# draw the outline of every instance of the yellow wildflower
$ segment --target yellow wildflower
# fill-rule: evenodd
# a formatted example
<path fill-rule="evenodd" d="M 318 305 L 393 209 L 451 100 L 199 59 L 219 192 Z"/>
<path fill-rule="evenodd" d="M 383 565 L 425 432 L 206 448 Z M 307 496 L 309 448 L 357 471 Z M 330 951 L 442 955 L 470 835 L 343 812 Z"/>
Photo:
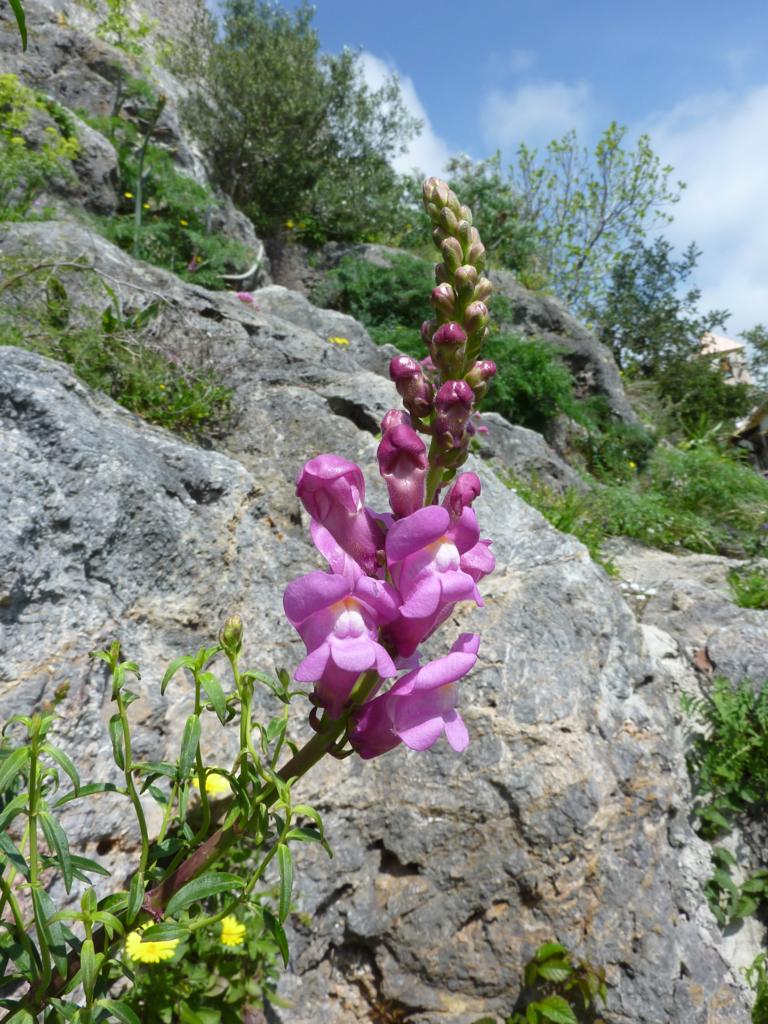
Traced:
<path fill-rule="evenodd" d="M 148 925 L 144 925 L 138 929 L 131 931 L 126 938 L 125 948 L 130 959 L 142 963 L 158 963 L 172 959 L 179 943 L 177 939 L 157 941 L 150 941 L 142 942 L 142 933 Z"/>
<path fill-rule="evenodd" d="M 328 341 L 331 343 L 344 346 L 348 346 L 350 343 L 348 339 L 344 337 L 334 336 L 328 338 Z"/>
<path fill-rule="evenodd" d="M 150 203 L 144 203 L 143 206 L 144 209 L 150 209 L 151 207 Z"/>
<path fill-rule="evenodd" d="M 634 470 L 637 468 L 637 464 L 632 460 L 629 460 L 627 464 L 630 468 Z"/>
<path fill-rule="evenodd" d="M 134 198 L 134 197 L 133 193 L 127 191 L 123 193 L 124 197 L 130 199 Z"/>
<path fill-rule="evenodd" d="M 290 219 L 285 222 L 285 227 L 289 229 L 289 230 L 294 228 L 294 221 Z"/>
<path fill-rule="evenodd" d="M 221 773 L 216 771 L 212 771 L 207 774 L 205 780 L 205 790 L 208 795 L 216 797 L 231 794 L 231 788 L 227 777 Z M 199 779 L 195 778 L 192 784 L 195 788 L 200 789 Z"/>
<path fill-rule="evenodd" d="M 179 219 L 179 224 L 184 227 L 188 226 L 188 221 L 184 219 Z"/>
<path fill-rule="evenodd" d="M 242 943 L 246 933 L 246 926 L 238 921 L 234 916 L 228 915 L 221 920 L 221 943 L 225 946 L 236 946 Z"/>

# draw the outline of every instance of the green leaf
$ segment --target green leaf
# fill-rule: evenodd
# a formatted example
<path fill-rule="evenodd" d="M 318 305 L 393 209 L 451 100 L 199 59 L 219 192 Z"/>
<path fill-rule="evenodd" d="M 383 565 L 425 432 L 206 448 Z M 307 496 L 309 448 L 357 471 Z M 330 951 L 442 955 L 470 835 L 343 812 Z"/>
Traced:
<path fill-rule="evenodd" d="M 106 1010 L 110 1015 L 114 1017 L 123 1024 L 141 1024 L 140 1020 L 132 1008 L 127 1004 L 121 1001 L 104 998 L 96 1001 L 96 1005 Z"/>
<path fill-rule="evenodd" d="M 17 1010 L 7 1019 L 6 1024 L 35 1024 L 35 1018 L 26 1010 L 22 1008 Z"/>
<path fill-rule="evenodd" d="M 22 42 L 22 47 L 24 51 L 27 49 L 27 35 L 25 15 L 24 9 L 21 0 L 9 0 L 10 4 L 15 16 Z"/>
<path fill-rule="evenodd" d="M 551 995 L 540 1001 L 536 1005 L 541 1015 L 554 1024 L 578 1024 L 578 1021 L 569 1003 L 561 997 L 556 995 Z"/>
<path fill-rule="evenodd" d="M 288 846 L 283 843 L 278 846 L 277 854 L 279 866 L 280 880 L 278 918 L 281 923 L 285 921 L 290 911 L 290 905 L 293 882 L 293 865 L 291 852 Z"/>
<path fill-rule="evenodd" d="M 126 912 L 126 922 L 129 926 L 134 920 L 141 908 L 145 892 L 145 885 L 142 872 L 136 872 L 131 879 L 129 890 L 129 894 Z"/>
<path fill-rule="evenodd" d="M 29 868 L 25 859 L 8 835 L 3 829 L 0 833 L 0 850 L 19 873 L 29 882 Z"/>
<path fill-rule="evenodd" d="M 125 770 L 125 752 L 123 723 L 118 713 L 109 718 L 108 729 L 112 745 L 114 760 L 119 768 Z"/>
<path fill-rule="evenodd" d="M 168 941 L 175 940 L 184 941 L 190 936 L 190 929 L 173 921 L 167 921 L 148 927 L 141 935 L 142 941 Z"/>
<path fill-rule="evenodd" d="M 42 746 L 42 750 L 48 754 L 62 769 L 70 779 L 76 793 L 80 789 L 80 779 L 76 767 L 70 758 L 61 750 L 46 742 Z"/>
<path fill-rule="evenodd" d="M 539 966 L 539 975 L 549 981 L 558 982 L 566 980 L 573 972 L 573 968 L 571 964 L 565 961 L 552 959 L 547 961 Z"/>
<path fill-rule="evenodd" d="M 165 673 L 161 682 L 161 694 L 164 694 L 166 688 L 173 677 L 182 667 L 192 668 L 195 664 L 195 659 L 190 656 L 182 656 L 172 661 Z"/>
<path fill-rule="evenodd" d="M 24 792 L 14 797 L 0 812 L 0 830 L 5 829 L 15 816 L 25 809 L 28 801 L 28 794 Z"/>
<path fill-rule="evenodd" d="M 227 719 L 227 710 L 226 699 L 220 682 L 216 676 L 209 672 L 204 672 L 199 674 L 198 679 L 212 705 L 217 716 L 222 724 L 225 724 Z"/>
<path fill-rule="evenodd" d="M 556 942 L 549 942 L 543 944 L 537 948 L 534 955 L 534 959 L 540 963 L 545 960 L 554 955 L 562 956 L 563 954 L 568 955 L 568 951 L 566 947 Z"/>
<path fill-rule="evenodd" d="M 73 879 L 73 872 L 67 836 L 58 821 L 47 811 L 41 811 L 38 816 L 43 832 L 50 849 L 54 853 L 62 873 L 66 892 L 70 891 Z"/>
<path fill-rule="evenodd" d="M 201 729 L 199 716 L 192 714 L 186 721 L 182 737 L 178 771 L 180 780 L 187 778 L 195 759 L 200 739 Z"/>
<path fill-rule="evenodd" d="M 69 322 L 71 303 L 66 289 L 58 278 L 51 276 L 46 283 L 46 298 L 47 318 L 52 327 L 62 329 L 66 328 Z"/>
<path fill-rule="evenodd" d="M 125 789 L 113 783 L 90 783 L 81 787 L 78 792 L 72 792 L 67 794 L 56 801 L 53 806 L 58 808 L 68 803 L 77 798 L 105 792 L 115 792 L 125 794 Z"/>
<path fill-rule="evenodd" d="M 169 917 L 173 917 L 193 903 L 197 902 L 219 893 L 242 887 L 243 883 L 241 878 L 230 873 L 212 871 L 204 874 L 188 882 L 176 893 L 171 898 L 166 907 L 166 912 Z"/>
<path fill-rule="evenodd" d="M 287 688 L 284 682 L 276 680 L 264 673 L 254 670 L 250 670 L 242 674 L 245 679 L 257 681 L 268 687 L 283 703 L 288 704 Z"/>
<path fill-rule="evenodd" d="M 80 954 L 80 968 L 83 987 L 87 1000 L 91 1001 L 98 974 L 99 962 L 96 956 L 92 939 L 85 939 L 81 945 Z"/>
<path fill-rule="evenodd" d="M 289 950 L 286 936 L 281 924 L 268 909 L 264 908 L 263 913 L 264 924 L 274 939 L 280 952 L 285 966 L 288 967 L 289 955 Z"/>
<path fill-rule="evenodd" d="M 0 793 L 9 788 L 9 783 L 14 782 L 17 776 L 26 764 L 29 758 L 29 748 L 26 746 L 15 749 L 7 758 L 5 758 L 0 766 Z"/>
<path fill-rule="evenodd" d="M 65 932 L 61 922 L 55 922 L 49 925 L 47 920 L 56 914 L 56 907 L 47 892 L 43 888 L 33 887 L 31 893 L 37 926 L 45 936 L 52 958 L 61 977 L 66 978 L 68 966 L 66 953 Z"/>

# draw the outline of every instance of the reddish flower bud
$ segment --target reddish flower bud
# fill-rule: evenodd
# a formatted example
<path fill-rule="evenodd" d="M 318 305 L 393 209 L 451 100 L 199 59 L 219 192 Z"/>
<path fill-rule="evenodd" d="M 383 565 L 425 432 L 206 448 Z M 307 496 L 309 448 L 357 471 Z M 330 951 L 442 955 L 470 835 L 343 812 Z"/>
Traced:
<path fill-rule="evenodd" d="M 432 292 L 431 297 L 431 301 L 438 315 L 439 319 L 443 322 L 452 319 L 455 308 L 455 293 L 451 285 L 446 282 L 437 286 Z"/>
<path fill-rule="evenodd" d="M 390 429 L 385 433 L 377 451 L 380 472 L 388 488 L 390 505 L 396 518 L 400 519 L 409 515 L 424 505 L 425 482 L 428 466 L 426 448 L 423 441 L 411 427 L 405 424 L 401 424 Z"/>
<path fill-rule="evenodd" d="M 421 364 L 410 357 L 405 355 L 395 357 L 391 360 L 389 369 L 391 377 L 399 393 L 408 412 L 416 418 L 423 418 L 431 412 L 434 393 L 434 388 L 430 381 L 425 377 Z"/>
<path fill-rule="evenodd" d="M 435 270 L 434 275 L 436 284 L 451 283 L 452 276 L 445 264 L 441 262 L 435 265 Z"/>
<path fill-rule="evenodd" d="M 381 430 L 382 436 L 389 430 L 404 424 L 409 426 L 413 425 L 409 414 L 401 409 L 390 409 L 385 415 L 381 423 Z"/>
<path fill-rule="evenodd" d="M 479 401 L 484 397 L 487 392 L 490 381 L 495 375 L 497 371 L 497 365 L 491 360 L 476 361 L 464 378 L 473 390 L 476 400 Z"/>
<path fill-rule="evenodd" d="M 470 386 L 463 380 L 452 380 L 444 383 L 438 391 L 435 400 L 436 417 L 434 423 L 434 431 L 442 446 L 449 450 L 461 447 L 464 440 L 465 431 L 472 409 L 474 394 Z"/>
<path fill-rule="evenodd" d="M 467 335 L 459 323 L 451 321 L 440 326 L 434 334 L 430 348 L 434 364 L 438 369 L 442 378 L 459 378 L 463 373 L 466 350 Z"/>
<path fill-rule="evenodd" d="M 421 337 L 427 347 L 429 348 L 433 336 L 439 325 L 437 321 L 433 320 L 423 322 L 420 329 Z"/>
<path fill-rule="evenodd" d="M 473 301 L 467 307 L 465 311 L 463 323 L 468 336 L 473 336 L 483 330 L 487 325 L 489 316 L 487 306 L 482 301 Z"/>
<path fill-rule="evenodd" d="M 472 503 L 481 494 L 481 483 L 479 477 L 473 472 L 465 472 L 458 475 L 449 489 L 443 502 L 443 506 L 448 509 L 451 519 L 455 520 L 459 518 L 464 508 L 471 507 Z"/>

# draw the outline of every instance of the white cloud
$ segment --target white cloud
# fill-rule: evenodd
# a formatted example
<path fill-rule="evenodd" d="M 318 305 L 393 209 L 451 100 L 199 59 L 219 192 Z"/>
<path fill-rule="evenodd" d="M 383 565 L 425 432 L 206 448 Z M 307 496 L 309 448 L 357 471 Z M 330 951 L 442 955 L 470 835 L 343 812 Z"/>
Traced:
<path fill-rule="evenodd" d="M 373 89 L 377 89 L 383 85 L 386 79 L 394 74 L 398 77 L 404 104 L 409 113 L 423 122 L 421 134 L 411 142 L 406 152 L 393 160 L 393 165 L 398 172 L 407 173 L 415 169 L 426 175 L 439 175 L 443 170 L 450 155 L 448 147 L 444 140 L 438 136 L 432 127 L 425 109 L 418 96 L 412 78 L 400 73 L 395 66 L 364 50 L 360 58 L 361 67 L 366 84 Z"/>
<path fill-rule="evenodd" d="M 571 85 L 555 80 L 524 85 L 510 91 L 492 90 L 482 102 L 481 125 L 485 142 L 492 149 L 513 150 L 522 142 L 530 146 L 541 146 L 573 129 L 581 136 L 586 134 L 595 114 L 592 92 L 588 82 L 579 82 Z"/>
<path fill-rule="evenodd" d="M 682 198 L 673 211 L 675 220 L 665 234 L 681 248 L 693 239 L 703 251 L 695 277 L 702 290 L 702 308 L 728 308 L 733 314 L 727 325 L 727 334 L 734 335 L 758 322 L 768 323 L 768 84 L 740 93 L 718 93 L 696 96 L 655 117 L 646 125 L 655 151 L 675 168 L 674 176 L 688 183 Z"/>

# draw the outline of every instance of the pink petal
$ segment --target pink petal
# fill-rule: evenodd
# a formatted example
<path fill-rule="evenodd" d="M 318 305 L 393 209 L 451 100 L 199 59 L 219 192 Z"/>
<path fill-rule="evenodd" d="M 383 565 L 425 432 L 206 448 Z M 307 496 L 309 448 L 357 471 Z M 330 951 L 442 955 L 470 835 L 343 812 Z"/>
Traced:
<path fill-rule="evenodd" d="M 373 665 L 376 659 L 376 646 L 367 636 L 362 638 L 338 640 L 334 638 L 330 639 L 332 662 L 342 670 L 359 673 L 367 670 Z"/>
<path fill-rule="evenodd" d="M 396 719 L 394 725 L 395 732 L 408 747 L 414 750 L 421 751 L 431 747 L 439 738 L 443 731 L 443 719 L 439 715 L 431 718 L 415 721 L 411 724 L 401 726 L 398 720 L 399 716 L 396 710 Z"/>
<path fill-rule="evenodd" d="M 461 752 L 466 749 L 469 743 L 469 735 L 465 723 L 459 714 L 455 710 L 447 713 L 444 717 L 444 723 L 446 738 L 453 749 L 457 752 Z"/>
<path fill-rule="evenodd" d="M 294 680 L 301 682 L 311 682 L 319 680 L 322 676 L 327 664 L 330 653 L 330 648 L 329 644 L 325 643 L 309 653 L 297 667 L 294 673 Z"/>
<path fill-rule="evenodd" d="M 387 534 L 386 549 L 388 562 L 397 562 L 431 543 L 446 532 L 450 523 L 449 512 L 441 506 L 429 506 L 418 510 L 406 517 L 395 522 Z"/>
<path fill-rule="evenodd" d="M 442 593 L 441 580 L 434 574 L 425 578 L 414 590 L 400 608 L 400 614 L 406 618 L 424 618 L 433 614 L 441 602 Z"/>
<path fill-rule="evenodd" d="M 350 594 L 350 585 L 343 576 L 315 571 L 292 581 L 285 590 L 283 601 L 284 609 L 287 617 L 292 624 L 300 623 L 317 611 L 334 603 Z"/>
<path fill-rule="evenodd" d="M 469 507 L 465 507 L 462 511 L 461 515 L 450 530 L 449 535 L 461 554 L 465 553 L 475 546 L 480 541 L 480 533 L 478 521 L 475 512 Z"/>

